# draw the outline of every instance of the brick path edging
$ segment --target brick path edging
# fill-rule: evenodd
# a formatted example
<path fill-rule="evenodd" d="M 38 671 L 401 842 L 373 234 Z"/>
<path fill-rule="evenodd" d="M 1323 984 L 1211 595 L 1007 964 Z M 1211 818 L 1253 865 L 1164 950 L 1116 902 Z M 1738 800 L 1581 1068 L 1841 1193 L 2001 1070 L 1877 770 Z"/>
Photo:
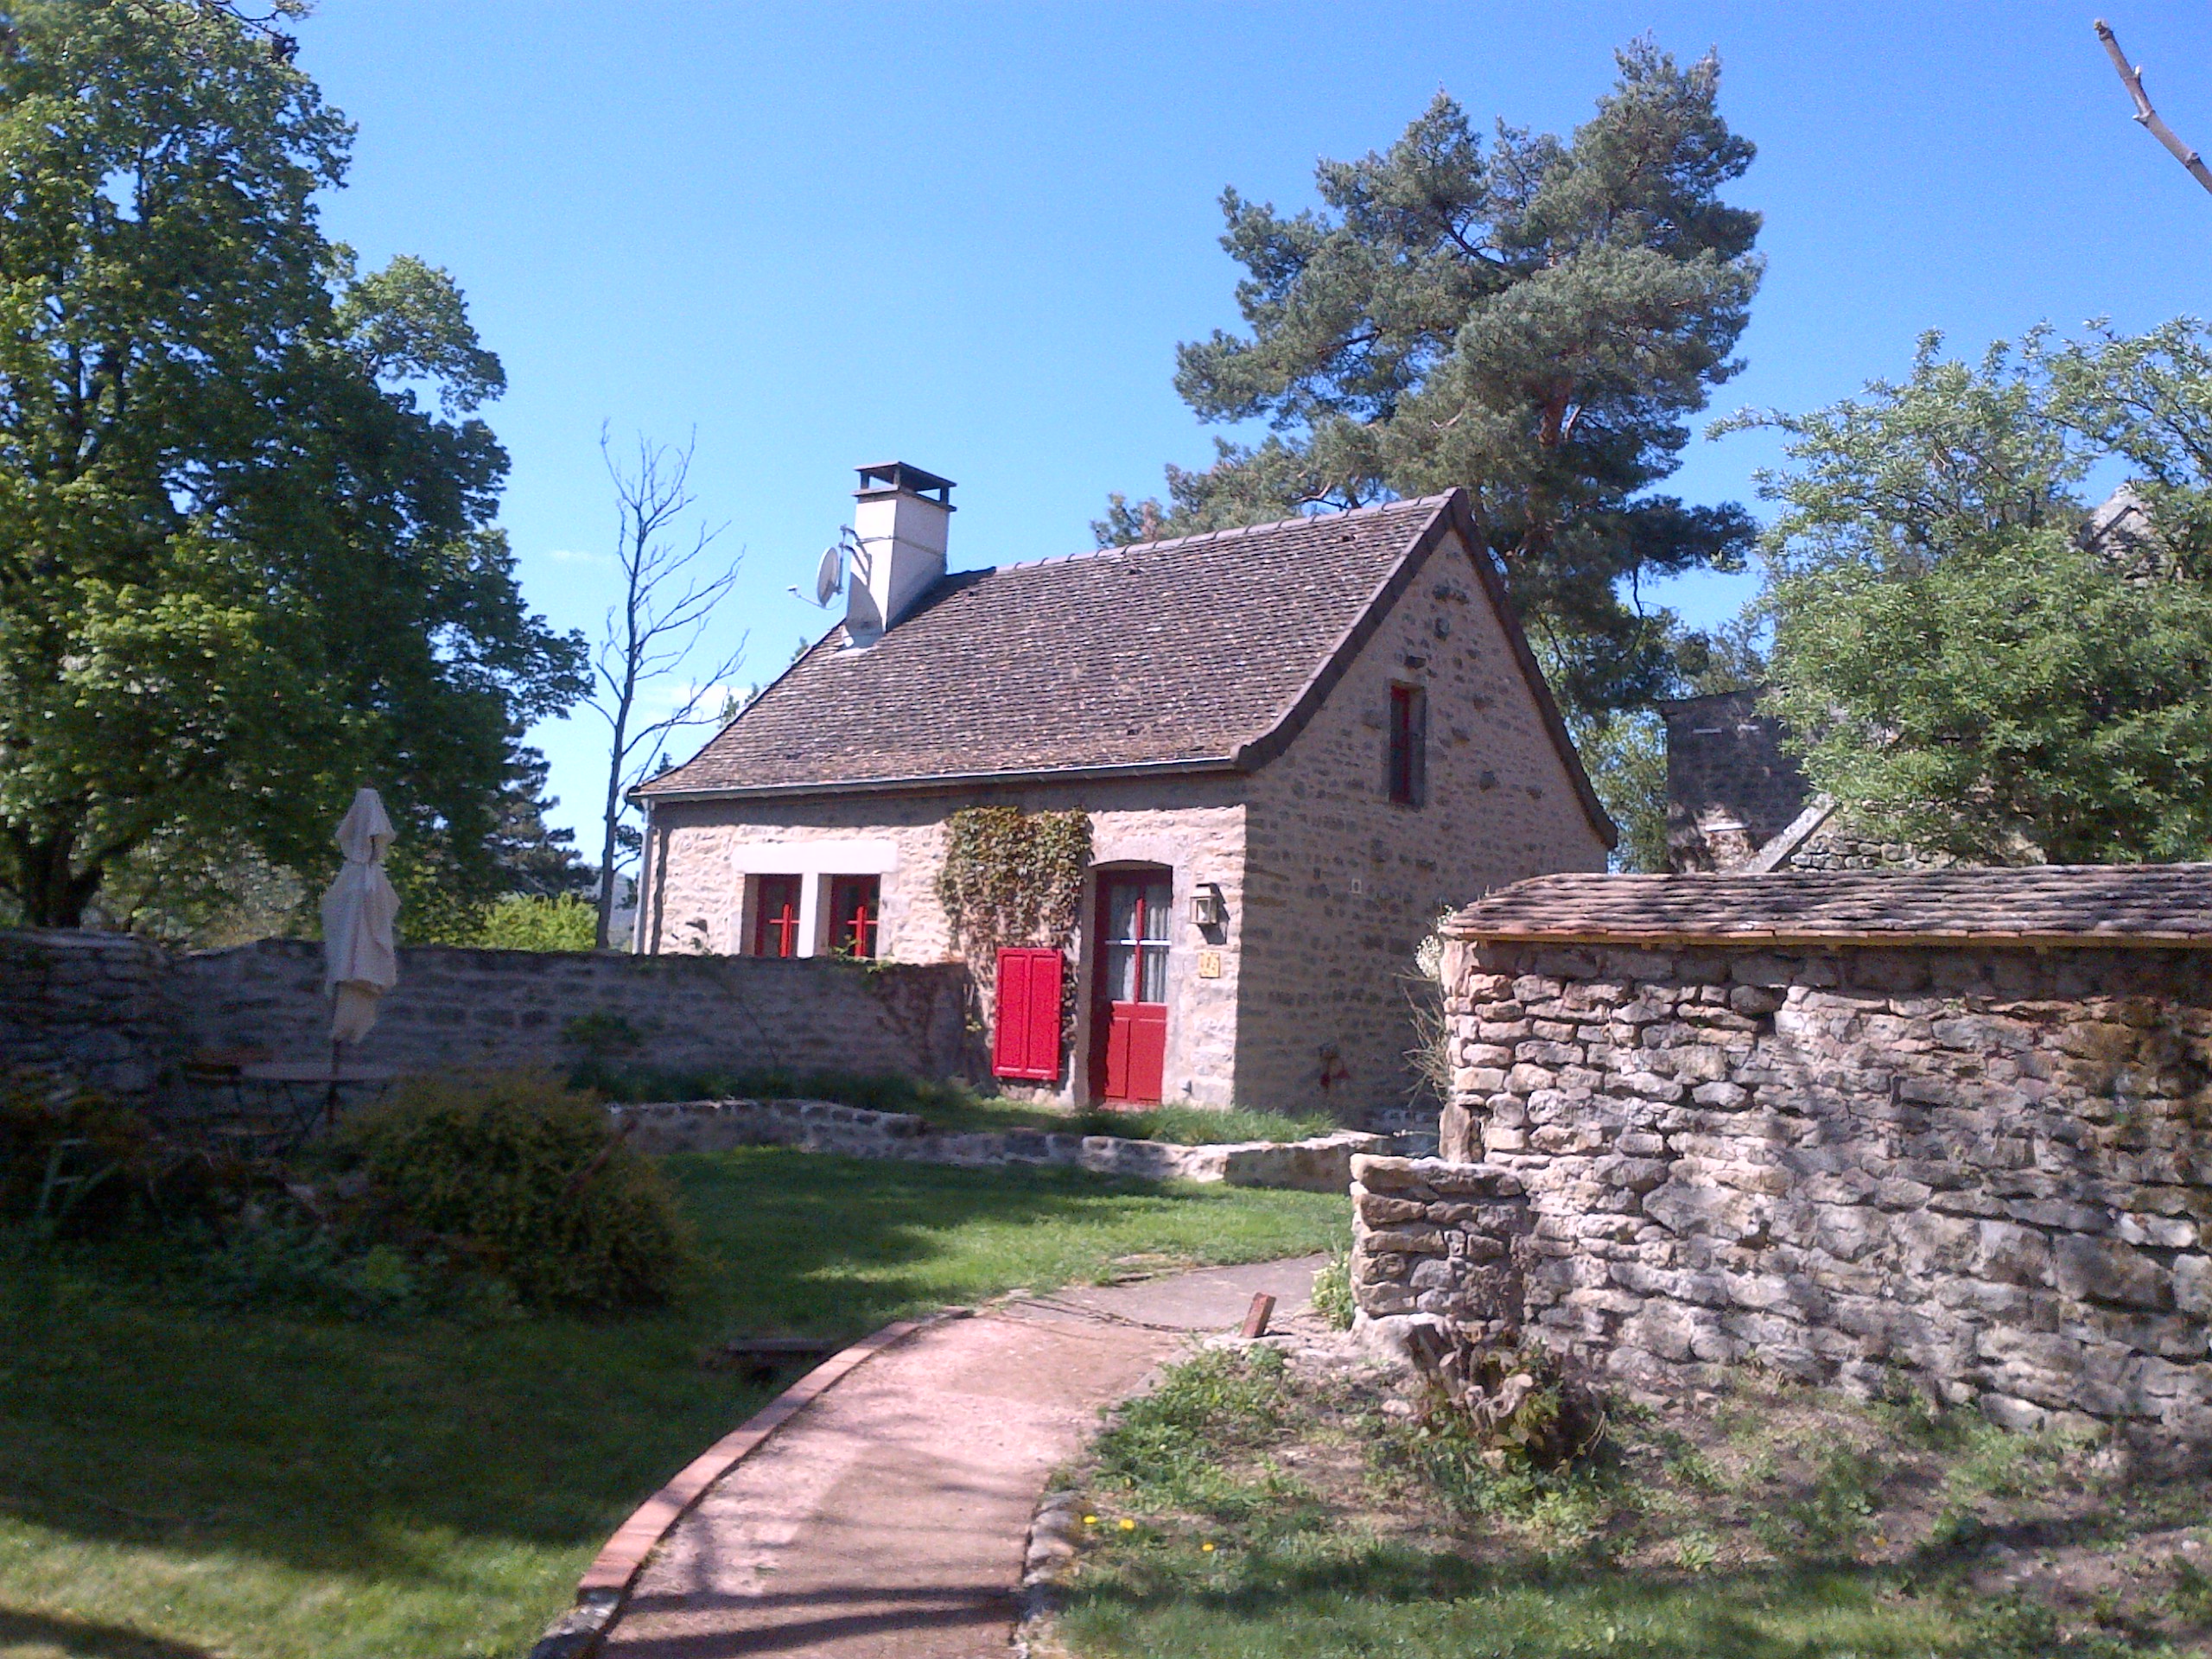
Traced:
<path fill-rule="evenodd" d="M 554 1622 L 531 1649 L 528 1659 L 588 1659 L 596 1652 L 647 1558 L 679 1520 L 721 1479 L 791 1418 L 868 1359 L 926 1329 L 971 1315 L 973 1309 L 956 1307 L 918 1319 L 894 1321 L 822 1362 L 731 1433 L 715 1442 L 638 1508 L 613 1534 L 579 1580 L 575 1604 Z"/>

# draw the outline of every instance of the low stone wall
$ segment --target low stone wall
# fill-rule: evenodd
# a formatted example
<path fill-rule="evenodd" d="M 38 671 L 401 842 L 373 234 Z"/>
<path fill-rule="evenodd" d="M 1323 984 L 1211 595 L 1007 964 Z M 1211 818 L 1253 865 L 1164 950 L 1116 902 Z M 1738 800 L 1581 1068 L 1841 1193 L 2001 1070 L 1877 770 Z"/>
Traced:
<path fill-rule="evenodd" d="M 1535 1217 L 1522 1186 L 1511 1173 L 1492 1166 L 1383 1156 L 1355 1156 L 1349 1161 L 1356 1221 L 1351 1271 L 1358 1310 L 1370 1319 L 1437 1315 L 1486 1338 L 1503 1338 L 1518 1328 L 1524 1316 L 1523 1264 Z"/>
<path fill-rule="evenodd" d="M 103 1093 L 123 1098 L 144 1098 L 189 1047 L 171 976 L 172 959 L 157 946 L 127 935 L 56 931 L 0 930 L 0 1070 L 19 1067 L 71 1077 Z"/>
<path fill-rule="evenodd" d="M 1182 1179 L 1247 1186 L 1336 1192 L 1346 1188 L 1354 1156 L 1389 1144 L 1384 1137 L 1349 1131 L 1293 1143 L 1246 1142 L 1189 1147 L 1151 1141 L 1026 1129 L 957 1133 L 936 1131 L 918 1116 L 875 1111 L 825 1102 L 734 1099 L 609 1107 L 617 1122 L 627 1124 L 629 1144 L 645 1153 L 699 1152 L 771 1145 L 855 1156 L 982 1167 L 1021 1165 L 1060 1166 L 1146 1179 Z"/>
<path fill-rule="evenodd" d="M 1492 1319 L 1494 1281 L 1420 1262 L 1477 1260 L 1501 1242 L 1522 1262 L 1521 1320 L 1531 1332 L 1642 1386 L 1713 1382 L 1745 1362 L 1866 1391 L 1910 1382 L 2016 1426 L 2063 1419 L 2151 1423 L 2200 1438 L 2212 1433 L 2212 1264 L 2204 1230 L 2212 1211 L 2212 963 L 2198 953 L 2115 949 L 1853 949 L 1779 952 L 1706 945 L 1635 951 L 1456 943 L 1446 952 L 1447 1007 L 1460 1046 L 1452 1109 L 1491 1173 L 1363 1173 L 1360 1302 L 1370 1319 L 1417 1312 Z M 1502 1198 L 1501 1174 L 1521 1184 L 1529 1212 L 1518 1243 L 1491 1211 L 1449 1220 L 1456 1183 L 1487 1181 Z M 1423 1206 L 1412 1230 L 1436 1249 L 1378 1246 L 1414 1217 L 1400 1203 Z"/>
<path fill-rule="evenodd" d="M 359 1057 L 413 1076 L 473 1069 L 563 1068 L 579 1056 L 563 1029 L 581 1015 L 618 1017 L 641 1038 L 637 1062 L 675 1070 L 781 1068 L 955 1077 L 968 1069 L 967 972 L 961 965 L 858 964 L 837 960 L 486 950 L 420 945 L 401 949 L 399 976 Z M 323 986 L 321 946 L 304 940 L 268 940 L 224 950 L 175 954 L 126 936 L 58 931 L 0 931 L 0 1062 L 68 1072 L 124 1097 L 146 1096 L 182 1056 L 198 1050 L 260 1047 L 288 1058 L 327 1053 L 331 1003 Z"/>

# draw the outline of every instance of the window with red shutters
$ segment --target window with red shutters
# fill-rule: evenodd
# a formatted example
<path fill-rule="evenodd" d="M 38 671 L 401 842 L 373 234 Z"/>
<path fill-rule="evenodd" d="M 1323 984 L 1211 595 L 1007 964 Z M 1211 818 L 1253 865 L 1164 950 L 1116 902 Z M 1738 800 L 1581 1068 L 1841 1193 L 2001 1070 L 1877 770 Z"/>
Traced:
<path fill-rule="evenodd" d="M 1418 807 L 1422 804 L 1425 790 L 1426 696 L 1422 687 L 1400 684 L 1391 686 L 1387 783 L 1389 798 L 1393 804 Z"/>
<path fill-rule="evenodd" d="M 834 954 L 864 959 L 876 957 L 880 912 L 880 878 L 872 876 L 834 876 L 830 882 L 830 949 Z"/>
<path fill-rule="evenodd" d="M 798 955 L 800 899 L 800 878 L 796 875 L 763 875 L 757 878 L 753 953 L 758 956 L 787 958 Z"/>
<path fill-rule="evenodd" d="M 1041 1082 L 1055 1082 L 1060 1074 L 1064 958 L 1059 950 L 1040 948 L 1001 949 L 997 957 L 997 1016 L 994 1040 L 994 1074 L 1001 1077 Z"/>

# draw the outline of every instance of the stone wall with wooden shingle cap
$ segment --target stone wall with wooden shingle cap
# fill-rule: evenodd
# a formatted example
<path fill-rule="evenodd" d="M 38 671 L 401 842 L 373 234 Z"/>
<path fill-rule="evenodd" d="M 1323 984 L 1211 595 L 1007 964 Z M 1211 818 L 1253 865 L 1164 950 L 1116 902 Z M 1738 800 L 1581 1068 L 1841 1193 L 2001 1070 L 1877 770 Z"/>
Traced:
<path fill-rule="evenodd" d="M 1782 871 L 1760 874 L 1628 875 L 1567 874 L 1539 877 L 1503 888 L 1454 914 L 1444 928 L 1447 937 L 1465 940 L 1617 944 L 1978 946 L 2115 946 L 2149 949 L 2212 949 L 2212 863 L 2114 867 L 2061 866 L 1925 871 Z"/>

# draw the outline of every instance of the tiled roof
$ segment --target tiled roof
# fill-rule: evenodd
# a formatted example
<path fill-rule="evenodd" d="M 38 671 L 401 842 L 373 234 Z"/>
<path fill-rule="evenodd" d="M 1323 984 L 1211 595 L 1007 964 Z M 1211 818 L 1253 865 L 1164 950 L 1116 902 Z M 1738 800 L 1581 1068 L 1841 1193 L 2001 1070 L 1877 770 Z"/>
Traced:
<path fill-rule="evenodd" d="M 1670 942 L 2096 944 L 2212 946 L 2212 864 L 2118 867 L 2061 866 L 1886 873 L 1786 871 L 1761 874 L 1601 875 L 1562 874 L 1533 878 L 1494 893 L 1452 917 L 1445 931 L 1459 938 L 1635 944 Z"/>
<path fill-rule="evenodd" d="M 870 648 L 849 650 L 842 625 L 832 630 L 689 762 L 645 784 L 641 795 L 788 793 L 1051 774 L 1071 770 L 1249 768 L 1264 763 L 1301 726 L 1378 620 L 1381 605 L 1450 526 L 1467 527 L 1465 501 L 1456 493 L 946 576 Z M 1491 571 L 1483 571 L 1595 823 L 1609 833 Z"/>

